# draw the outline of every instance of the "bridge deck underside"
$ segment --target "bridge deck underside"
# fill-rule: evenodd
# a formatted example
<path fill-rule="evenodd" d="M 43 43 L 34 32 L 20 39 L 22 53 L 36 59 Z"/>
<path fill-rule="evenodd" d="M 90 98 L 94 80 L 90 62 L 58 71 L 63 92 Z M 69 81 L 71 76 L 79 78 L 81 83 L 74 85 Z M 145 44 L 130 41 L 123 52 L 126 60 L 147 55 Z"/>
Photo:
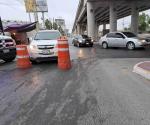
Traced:
<path fill-rule="evenodd" d="M 94 1 L 95 7 L 95 18 L 97 23 L 98 21 L 98 24 L 109 23 L 109 1 L 107 0 L 104 1 L 106 2 L 102 1 L 104 2 L 100 2 L 100 0 L 96 1 L 98 0 Z M 120 0 L 120 2 L 116 0 L 117 1 L 113 4 L 116 4 L 117 18 L 118 19 L 131 15 L 131 1 L 133 0 L 128 1 L 130 0 L 126 0 L 122 2 Z M 144 11 L 150 9 L 150 2 L 149 2 L 146 0 L 142 0 L 138 1 L 138 0 L 136 1 L 137 9 L 140 11 L 138 12 Z M 85 12 L 82 17 L 79 21 L 79 22 L 83 23 L 87 23 L 87 13 L 85 9 Z"/>

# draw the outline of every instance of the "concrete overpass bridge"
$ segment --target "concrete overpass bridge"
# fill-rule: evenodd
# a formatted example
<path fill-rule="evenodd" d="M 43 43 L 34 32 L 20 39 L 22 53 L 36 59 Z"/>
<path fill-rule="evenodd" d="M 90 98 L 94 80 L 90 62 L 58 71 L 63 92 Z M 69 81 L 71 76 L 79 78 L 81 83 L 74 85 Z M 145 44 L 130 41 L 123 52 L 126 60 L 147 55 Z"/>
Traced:
<path fill-rule="evenodd" d="M 138 33 L 138 20 L 139 12 L 149 9 L 150 9 L 150 1 L 148 0 L 80 0 L 79 3 L 78 7 L 72 32 L 76 34 L 81 34 L 85 32 L 83 31 L 87 31 L 87 34 L 95 40 L 98 34 L 98 28 L 100 25 L 104 25 L 103 26 L 104 31 L 106 28 L 106 24 L 110 24 L 110 32 L 118 31 L 117 30 L 117 19 L 118 19 L 131 15 L 131 31 L 136 34 Z"/>

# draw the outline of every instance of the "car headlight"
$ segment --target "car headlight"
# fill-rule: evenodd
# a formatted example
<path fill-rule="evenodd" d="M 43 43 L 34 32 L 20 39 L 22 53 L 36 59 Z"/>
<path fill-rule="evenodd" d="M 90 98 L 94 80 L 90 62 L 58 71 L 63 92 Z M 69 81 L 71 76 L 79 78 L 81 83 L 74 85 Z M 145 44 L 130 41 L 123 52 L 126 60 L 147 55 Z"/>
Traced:
<path fill-rule="evenodd" d="M 141 40 L 141 42 L 147 42 L 145 40 Z"/>
<path fill-rule="evenodd" d="M 147 42 L 144 40 L 139 40 L 139 42 L 143 43 Z"/>
<path fill-rule="evenodd" d="M 82 43 L 82 40 L 79 40 L 79 43 Z"/>
<path fill-rule="evenodd" d="M 37 45 L 30 45 L 30 49 L 32 50 L 36 50 L 37 49 Z"/>

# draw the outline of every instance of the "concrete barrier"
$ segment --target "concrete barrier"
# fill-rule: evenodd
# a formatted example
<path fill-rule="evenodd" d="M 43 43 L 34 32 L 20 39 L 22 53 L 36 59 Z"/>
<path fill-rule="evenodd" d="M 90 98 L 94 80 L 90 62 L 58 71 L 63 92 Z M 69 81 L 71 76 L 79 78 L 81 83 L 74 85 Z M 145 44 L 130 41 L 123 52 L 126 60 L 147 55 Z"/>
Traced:
<path fill-rule="evenodd" d="M 134 72 L 144 77 L 145 77 L 145 78 L 150 80 L 150 61 L 143 61 L 145 62 L 141 62 L 135 65 L 133 69 L 133 73 Z"/>

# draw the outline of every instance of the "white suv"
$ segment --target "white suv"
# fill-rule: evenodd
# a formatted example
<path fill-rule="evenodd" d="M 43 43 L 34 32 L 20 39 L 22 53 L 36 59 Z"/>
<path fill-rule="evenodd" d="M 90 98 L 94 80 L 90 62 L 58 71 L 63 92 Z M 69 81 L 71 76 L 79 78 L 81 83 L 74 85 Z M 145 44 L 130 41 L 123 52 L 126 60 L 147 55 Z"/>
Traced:
<path fill-rule="evenodd" d="M 5 62 L 9 62 L 13 61 L 16 57 L 16 43 L 15 42 L 11 37 L 7 36 L 0 35 L 0 59 L 4 60 Z"/>
<path fill-rule="evenodd" d="M 34 38 L 30 43 L 28 47 L 29 54 L 30 56 L 30 61 L 31 59 L 32 63 L 34 63 L 42 61 L 46 61 L 55 59 L 56 61 L 58 54 L 57 55 L 58 50 L 57 45 L 57 40 L 61 35 L 59 31 L 55 30 L 43 30 L 38 32 L 37 33 Z"/>

